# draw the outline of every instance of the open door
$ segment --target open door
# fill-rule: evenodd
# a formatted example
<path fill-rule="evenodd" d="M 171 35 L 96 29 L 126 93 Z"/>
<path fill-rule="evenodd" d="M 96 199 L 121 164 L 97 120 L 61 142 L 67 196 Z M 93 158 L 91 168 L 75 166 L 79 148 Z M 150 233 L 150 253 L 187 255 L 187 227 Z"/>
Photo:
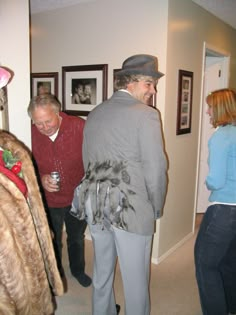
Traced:
<path fill-rule="evenodd" d="M 229 70 L 229 56 L 223 54 L 214 50 L 210 49 L 205 46 L 204 49 L 205 53 L 204 68 L 204 73 L 202 87 L 203 85 L 202 102 L 200 136 L 199 153 L 198 176 L 197 184 L 196 207 L 196 213 L 204 213 L 208 207 L 209 201 L 208 203 L 209 192 L 205 185 L 205 179 L 207 175 L 208 171 L 207 159 L 208 157 L 208 141 L 214 130 L 212 126 L 209 121 L 209 117 L 206 113 L 207 105 L 205 101 L 206 97 L 211 91 L 226 87 L 228 86 Z"/>

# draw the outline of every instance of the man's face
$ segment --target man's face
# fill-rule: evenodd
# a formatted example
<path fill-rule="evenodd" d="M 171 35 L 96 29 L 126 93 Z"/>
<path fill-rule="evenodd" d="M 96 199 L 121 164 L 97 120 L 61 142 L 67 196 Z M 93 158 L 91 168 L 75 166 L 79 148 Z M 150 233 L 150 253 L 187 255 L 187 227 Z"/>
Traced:
<path fill-rule="evenodd" d="M 156 87 L 157 81 L 153 79 L 149 78 L 145 79 L 144 77 L 143 79 L 138 81 L 139 82 L 132 82 L 128 84 L 127 89 L 132 95 L 133 97 L 142 102 L 148 105 L 149 105 L 150 98 L 155 94 L 156 94 Z"/>
<path fill-rule="evenodd" d="M 52 107 L 48 105 L 43 107 L 39 107 L 34 110 L 32 114 L 32 118 L 33 122 L 39 131 L 39 132 L 48 137 L 54 135 L 59 128 L 61 119 L 58 112 L 57 114 Z"/>

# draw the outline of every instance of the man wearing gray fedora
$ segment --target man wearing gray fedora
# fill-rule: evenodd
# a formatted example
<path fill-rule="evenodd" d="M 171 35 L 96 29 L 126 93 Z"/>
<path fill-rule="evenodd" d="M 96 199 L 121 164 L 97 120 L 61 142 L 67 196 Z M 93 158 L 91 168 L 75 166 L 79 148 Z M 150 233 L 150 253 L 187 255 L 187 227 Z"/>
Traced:
<path fill-rule="evenodd" d="M 122 69 L 115 74 L 115 91 L 111 98 L 98 105 L 89 115 L 85 125 L 83 144 L 83 159 L 85 175 L 81 183 L 75 190 L 71 213 L 79 219 L 86 218 L 93 242 L 94 250 L 93 292 L 92 300 L 93 315 L 116 315 L 117 311 L 113 289 L 113 284 L 116 261 L 118 257 L 123 283 L 125 299 L 125 315 L 150 315 L 149 286 L 149 276 L 152 240 L 155 228 L 155 220 L 161 217 L 166 193 L 167 179 L 167 160 L 163 145 L 162 130 L 159 113 L 156 109 L 147 106 L 155 93 L 158 79 L 164 75 L 158 71 L 158 60 L 155 56 L 144 54 L 138 54 L 130 57 L 123 62 Z"/>

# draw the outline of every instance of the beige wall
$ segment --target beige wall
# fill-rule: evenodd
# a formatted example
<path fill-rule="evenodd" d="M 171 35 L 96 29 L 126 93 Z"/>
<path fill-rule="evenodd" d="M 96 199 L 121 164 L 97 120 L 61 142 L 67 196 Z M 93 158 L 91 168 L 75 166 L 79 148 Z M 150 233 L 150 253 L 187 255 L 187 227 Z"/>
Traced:
<path fill-rule="evenodd" d="M 29 34 L 29 7 L 28 0 L 13 0 L 9 1 L 0 1 L 0 24 L 1 36 L 0 65 L 4 66 L 12 70 L 14 73 L 12 80 L 8 85 L 8 96 L 9 118 L 9 124 L 10 132 L 15 135 L 28 146 L 31 147 L 30 122 L 26 110 L 30 97 L 30 79 Z"/>
<path fill-rule="evenodd" d="M 81 4 L 66 8 L 32 15 L 32 72 L 59 72 L 59 99 L 61 99 L 61 66 L 107 63 L 109 68 L 108 75 L 108 96 L 112 95 L 112 74 L 113 68 L 119 68 L 123 60 L 130 55 L 138 53 L 145 53 L 156 54 L 159 58 L 160 70 L 167 74 L 159 81 L 158 88 L 157 104 L 161 111 L 164 127 L 167 151 L 170 163 L 169 178 L 169 188 L 163 218 L 157 222 L 157 232 L 154 239 L 153 254 L 153 261 L 157 262 L 169 253 L 192 233 L 192 229 L 194 217 L 194 206 L 200 109 L 201 77 L 204 41 L 231 53 L 231 70 L 235 72 L 235 39 L 236 31 L 221 22 L 189 0 L 172 0 L 168 1 L 148 0 L 101 0 Z M 191 134 L 176 136 L 176 129 L 178 69 L 194 71 L 193 111 L 192 116 L 192 129 Z M 231 75 L 230 84 L 236 86 L 236 78 Z"/>
<path fill-rule="evenodd" d="M 191 1 L 187 0 L 169 0 L 169 6 L 168 29 L 168 40 L 166 80 L 166 92 L 164 128 L 167 150 L 170 162 L 169 179 L 169 188 L 165 207 L 164 216 L 161 220 L 160 225 L 160 237 L 159 256 L 163 255 L 189 235 L 192 231 L 192 227 L 194 216 L 194 210 L 195 186 L 197 171 L 198 140 L 200 116 L 201 94 L 201 84 L 204 41 L 220 50 L 227 51 L 231 54 L 230 85 L 236 87 L 236 44 L 235 40 L 236 36 L 236 31 L 220 21 L 212 15 Z M 192 124 L 192 129 L 190 134 L 176 136 L 176 118 L 177 112 L 176 107 L 177 101 L 178 79 L 178 69 L 193 71 L 194 75 L 193 101 Z"/>

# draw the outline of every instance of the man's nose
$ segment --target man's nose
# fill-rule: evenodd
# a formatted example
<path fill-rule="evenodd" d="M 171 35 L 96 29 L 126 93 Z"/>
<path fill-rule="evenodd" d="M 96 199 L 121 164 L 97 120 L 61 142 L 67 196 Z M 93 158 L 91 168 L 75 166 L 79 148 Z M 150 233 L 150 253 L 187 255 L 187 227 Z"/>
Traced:
<path fill-rule="evenodd" d="M 156 86 L 152 86 L 152 88 L 151 92 L 154 94 L 158 93 L 157 92 L 157 90 Z"/>
<path fill-rule="evenodd" d="M 46 124 L 48 123 L 43 123 L 40 125 L 40 129 L 46 130 L 50 127 Z"/>

